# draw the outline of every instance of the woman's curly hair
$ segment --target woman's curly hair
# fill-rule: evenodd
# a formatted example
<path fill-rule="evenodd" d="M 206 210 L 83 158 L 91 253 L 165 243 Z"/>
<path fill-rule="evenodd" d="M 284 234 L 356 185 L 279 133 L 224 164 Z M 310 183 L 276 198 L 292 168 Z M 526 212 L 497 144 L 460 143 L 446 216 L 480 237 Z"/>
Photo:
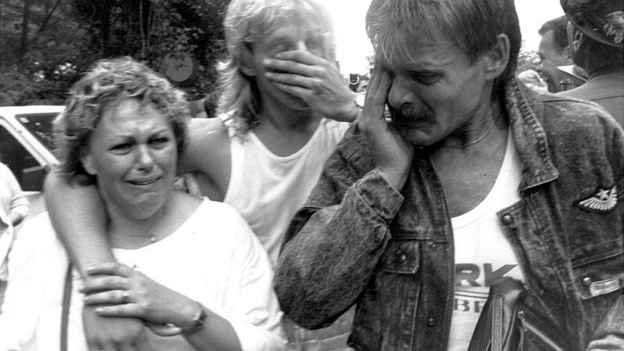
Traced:
<path fill-rule="evenodd" d="M 100 60 L 71 88 L 65 110 L 56 119 L 54 123 L 54 136 L 57 156 L 61 163 L 60 168 L 63 175 L 71 182 L 76 182 L 80 184 L 95 184 L 95 177 L 87 173 L 82 164 L 81 158 L 87 150 L 91 137 L 104 113 L 121 98 L 131 98 L 139 100 L 144 105 L 150 104 L 158 111 L 167 117 L 172 128 L 178 147 L 178 155 L 182 152 L 186 142 L 186 124 L 189 114 L 188 106 L 184 93 L 170 84 L 165 78 L 159 75 L 145 65 L 128 57 Z"/>

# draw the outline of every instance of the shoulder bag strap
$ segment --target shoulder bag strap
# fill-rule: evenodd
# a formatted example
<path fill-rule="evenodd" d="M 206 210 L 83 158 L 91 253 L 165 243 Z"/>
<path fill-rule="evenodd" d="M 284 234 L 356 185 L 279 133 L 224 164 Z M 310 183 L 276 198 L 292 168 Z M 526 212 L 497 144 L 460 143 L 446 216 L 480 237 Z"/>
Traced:
<path fill-rule="evenodd" d="M 68 265 L 65 277 L 63 294 L 62 305 L 61 321 L 60 342 L 60 351 L 67 351 L 68 333 L 68 326 L 69 314 L 72 291 L 72 267 L 71 263 Z"/>

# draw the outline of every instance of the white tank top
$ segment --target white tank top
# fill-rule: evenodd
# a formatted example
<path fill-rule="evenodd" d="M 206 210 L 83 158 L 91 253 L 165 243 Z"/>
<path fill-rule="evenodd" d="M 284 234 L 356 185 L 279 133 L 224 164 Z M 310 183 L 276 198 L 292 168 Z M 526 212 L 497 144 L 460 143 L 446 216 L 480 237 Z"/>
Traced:
<path fill-rule="evenodd" d="M 268 253 L 272 266 L 275 267 L 285 231 L 296 211 L 302 206 L 318 180 L 325 162 L 343 136 L 349 124 L 326 119 L 322 119 L 317 129 L 306 145 L 292 155 L 281 157 L 274 154 L 264 145 L 252 131 L 239 135 L 230 130 L 231 148 L 231 175 L 224 202 L 231 205 L 240 212 L 252 229 Z"/>
<path fill-rule="evenodd" d="M 466 350 L 468 346 L 481 311 L 487 299 L 491 283 L 502 276 L 507 276 L 522 280 L 523 278 L 517 259 L 499 224 L 496 213 L 520 200 L 518 189 L 521 178 L 521 166 L 509 131 L 504 160 L 494 185 L 485 199 L 471 211 L 451 219 L 454 237 L 455 259 L 455 281 L 454 304 L 448 350 L 453 351 Z"/>

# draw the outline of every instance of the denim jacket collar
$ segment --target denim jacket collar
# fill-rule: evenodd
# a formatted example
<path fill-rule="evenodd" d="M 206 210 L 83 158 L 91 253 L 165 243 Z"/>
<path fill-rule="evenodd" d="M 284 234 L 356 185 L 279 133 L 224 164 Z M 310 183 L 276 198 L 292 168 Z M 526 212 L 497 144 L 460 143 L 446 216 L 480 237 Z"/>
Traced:
<path fill-rule="evenodd" d="M 522 167 L 522 178 L 520 186 L 520 190 L 524 192 L 534 187 L 553 181 L 558 178 L 559 172 L 552 162 L 546 133 L 540 121 L 543 117 L 544 103 L 538 98 L 537 93 L 519 85 L 514 78 L 505 87 L 505 103 L 509 118 L 515 146 L 519 155 Z"/>

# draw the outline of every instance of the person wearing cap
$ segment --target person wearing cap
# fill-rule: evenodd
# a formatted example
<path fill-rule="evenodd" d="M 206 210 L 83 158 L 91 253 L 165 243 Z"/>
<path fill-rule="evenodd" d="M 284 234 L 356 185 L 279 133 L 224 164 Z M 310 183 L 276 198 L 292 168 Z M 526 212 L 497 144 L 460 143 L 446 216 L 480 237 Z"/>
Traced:
<path fill-rule="evenodd" d="M 624 182 L 624 132 L 605 110 L 594 104 L 562 96 L 535 92 L 517 81 L 515 71 L 522 37 L 513 0 L 371 0 L 365 23 L 375 51 L 375 65 L 361 116 L 326 163 L 320 180 L 292 221 L 277 266 L 274 285 L 282 310 L 299 325 L 314 328 L 326 325 L 354 304 L 357 309 L 349 342 L 356 350 L 466 351 L 491 287 L 504 276 L 522 281 L 532 299 L 524 302 L 561 334 L 556 340 L 564 351 L 622 350 L 624 343 L 624 209 L 622 202 Z M 528 350 L 523 343 L 513 350 Z"/>
<path fill-rule="evenodd" d="M 605 108 L 620 124 L 624 127 L 624 2 L 620 0 L 562 0 L 561 5 L 569 20 L 568 28 L 568 35 L 572 60 L 588 72 L 588 81 L 580 87 L 560 93 L 564 96 L 593 101 Z"/>

